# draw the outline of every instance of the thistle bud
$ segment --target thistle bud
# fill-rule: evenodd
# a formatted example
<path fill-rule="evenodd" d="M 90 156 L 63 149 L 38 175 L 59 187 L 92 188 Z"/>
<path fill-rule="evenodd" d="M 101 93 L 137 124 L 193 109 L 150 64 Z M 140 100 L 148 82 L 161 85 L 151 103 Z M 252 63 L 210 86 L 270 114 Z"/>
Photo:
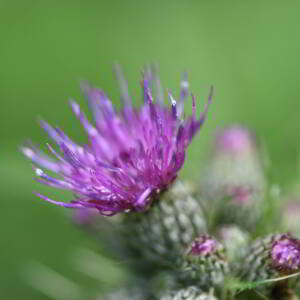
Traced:
<path fill-rule="evenodd" d="M 224 246 L 226 250 L 226 252 L 228 259 L 231 264 L 236 265 L 239 261 L 245 254 L 249 241 L 250 238 L 248 233 L 237 226 L 235 225 L 227 225 L 229 226 L 224 226 L 220 228 L 217 235 Z"/>
<path fill-rule="evenodd" d="M 130 244 L 131 248 L 139 252 L 141 256 L 156 263 L 168 264 L 176 262 L 178 258 L 198 235 L 206 231 L 207 228 L 202 209 L 198 201 L 192 197 L 182 181 L 177 180 L 164 192 L 160 193 L 159 197 L 152 201 L 153 205 L 148 211 L 140 213 L 130 213 L 126 215 L 124 219 L 126 240 Z"/>
<path fill-rule="evenodd" d="M 285 231 L 289 232 L 296 236 L 296 237 L 300 238 L 300 217 L 299 219 L 300 213 L 300 201 L 294 200 L 292 201 L 287 201 L 282 208 L 282 225 Z"/>
<path fill-rule="evenodd" d="M 207 288 L 213 285 L 219 285 L 223 282 L 224 278 L 224 274 L 228 273 L 228 265 L 224 247 L 216 240 L 212 237 L 206 234 L 202 234 L 192 242 L 190 246 L 187 250 L 184 256 L 182 261 L 181 272 L 179 276 L 181 282 L 186 282 L 196 284 L 199 286 Z"/>
<path fill-rule="evenodd" d="M 197 287 L 193 286 L 190 286 L 190 287 L 182 289 L 175 291 L 170 291 L 163 295 L 162 297 L 158 298 L 158 300 L 218 300 L 210 293 L 206 293 Z"/>
<path fill-rule="evenodd" d="M 254 281 L 270 279 L 296 273 L 300 271 L 300 240 L 295 238 L 288 234 L 279 234 L 275 235 L 272 235 L 256 240 L 250 248 L 243 261 L 241 279 L 249 281 Z"/>
<path fill-rule="evenodd" d="M 263 169 L 262 162 L 255 138 L 247 129 L 237 126 L 232 126 L 222 131 L 216 138 L 214 149 L 209 165 L 205 170 L 202 179 L 201 193 L 204 198 L 209 199 L 207 202 L 209 210 L 217 204 L 219 216 L 218 222 L 224 224 L 236 223 L 240 226 L 250 229 L 255 225 L 260 213 L 260 206 L 264 193 L 266 184 Z"/>

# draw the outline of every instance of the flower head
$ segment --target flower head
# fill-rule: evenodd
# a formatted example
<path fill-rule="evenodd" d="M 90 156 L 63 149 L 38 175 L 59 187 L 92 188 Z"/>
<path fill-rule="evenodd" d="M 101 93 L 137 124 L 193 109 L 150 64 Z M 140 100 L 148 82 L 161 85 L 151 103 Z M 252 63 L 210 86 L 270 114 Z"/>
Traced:
<path fill-rule="evenodd" d="M 300 240 L 293 238 L 286 234 L 283 235 L 277 240 L 273 243 L 270 256 L 272 260 L 272 264 L 280 271 L 287 272 L 287 273 L 296 272 L 300 270 Z"/>
<path fill-rule="evenodd" d="M 186 74 L 182 80 L 180 97 L 177 102 L 170 92 L 171 108 L 164 107 L 160 82 L 155 72 L 144 72 L 141 82 L 144 102 L 139 110 L 132 107 L 127 85 L 119 67 L 117 67 L 117 77 L 120 84 L 123 107 L 118 113 L 105 93 L 84 83 L 83 90 L 93 114 L 95 124 L 90 123 L 75 101 L 70 101 L 70 105 L 75 115 L 81 123 L 88 137 L 88 144 L 84 145 L 77 144 L 72 140 L 60 129 L 51 127 L 48 123 L 41 121 L 41 126 L 56 143 L 60 150 L 60 154 L 51 145 L 47 145 L 54 159 L 47 156 L 33 146 L 22 148 L 23 153 L 39 167 L 35 169 L 38 177 L 37 181 L 56 188 L 70 190 L 76 195 L 75 199 L 69 203 L 55 201 L 45 196 L 36 194 L 45 200 L 64 207 L 81 208 L 96 208 L 101 214 L 108 215 L 129 211 L 143 211 L 148 207 L 156 194 L 165 189 L 174 181 L 185 160 L 185 150 L 204 122 L 212 95 L 210 94 L 208 103 L 199 119 L 196 116 L 196 99 L 192 95 L 192 115 L 186 118 L 182 118 L 184 102 L 189 94 Z M 59 175 L 60 179 L 50 176 L 43 169 L 47 169 Z M 156 95 L 155 102 L 153 98 L 152 85 L 155 85 Z"/>

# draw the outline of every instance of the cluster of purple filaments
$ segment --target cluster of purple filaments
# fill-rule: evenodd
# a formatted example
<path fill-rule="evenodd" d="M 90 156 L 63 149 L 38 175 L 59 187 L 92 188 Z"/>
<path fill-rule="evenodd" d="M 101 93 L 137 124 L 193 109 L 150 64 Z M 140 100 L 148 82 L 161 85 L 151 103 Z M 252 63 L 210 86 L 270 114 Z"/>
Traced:
<path fill-rule="evenodd" d="M 271 251 L 271 257 L 273 265 L 281 271 L 292 272 L 296 272 L 300 270 L 300 240 L 293 238 L 286 234 L 283 235 L 277 240 L 273 243 Z"/>
<path fill-rule="evenodd" d="M 186 149 L 189 144 L 204 122 L 212 96 L 212 90 L 204 111 L 198 120 L 196 116 L 196 99 L 192 95 L 192 114 L 184 119 L 184 103 L 189 95 L 187 78 L 185 74 L 181 83 L 181 92 L 177 102 L 169 91 L 168 95 L 171 103 L 171 107 L 165 107 L 160 81 L 154 72 L 144 72 L 141 83 L 143 92 L 144 102 L 138 110 L 132 106 L 126 82 L 119 67 L 116 68 L 117 78 L 120 84 L 123 107 L 118 113 L 105 93 L 84 83 L 83 90 L 94 118 L 94 124 L 90 123 L 75 101 L 70 101 L 70 105 L 75 115 L 82 125 L 88 137 L 88 144 L 84 145 L 77 144 L 72 140 L 60 129 L 51 127 L 48 123 L 41 121 L 41 125 L 58 147 L 59 151 L 49 144 L 47 146 L 53 158 L 48 156 L 32 145 L 22 148 L 23 153 L 36 165 L 35 169 L 38 181 L 51 187 L 69 190 L 75 194 L 74 200 L 68 203 L 53 200 L 41 194 L 36 194 L 41 198 L 57 205 L 74 208 L 94 208 L 104 215 L 111 215 L 122 212 L 145 210 L 158 192 L 165 189 L 173 182 L 184 162 Z M 46 173 L 45 169 L 58 174 L 60 178 L 54 177 Z M 155 89 L 155 101 L 152 97 Z"/>
<path fill-rule="evenodd" d="M 197 256 L 205 256 L 216 253 L 218 251 L 224 248 L 222 246 L 219 242 L 209 235 L 205 234 L 201 234 L 198 238 L 195 239 L 190 247 L 187 252 L 188 255 Z"/>

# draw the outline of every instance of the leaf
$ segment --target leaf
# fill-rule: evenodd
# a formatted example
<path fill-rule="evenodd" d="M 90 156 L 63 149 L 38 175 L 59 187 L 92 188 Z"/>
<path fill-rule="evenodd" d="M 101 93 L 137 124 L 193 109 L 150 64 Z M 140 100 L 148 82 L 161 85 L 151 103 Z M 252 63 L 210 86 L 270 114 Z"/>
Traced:
<path fill-rule="evenodd" d="M 246 290 L 254 289 L 260 286 L 264 285 L 289 279 L 300 275 L 300 271 L 296 273 L 290 275 L 269 279 L 253 282 L 244 282 L 240 281 L 237 279 L 232 278 L 226 281 L 225 284 L 229 290 L 232 290 L 238 292 L 236 293 L 240 293 Z"/>

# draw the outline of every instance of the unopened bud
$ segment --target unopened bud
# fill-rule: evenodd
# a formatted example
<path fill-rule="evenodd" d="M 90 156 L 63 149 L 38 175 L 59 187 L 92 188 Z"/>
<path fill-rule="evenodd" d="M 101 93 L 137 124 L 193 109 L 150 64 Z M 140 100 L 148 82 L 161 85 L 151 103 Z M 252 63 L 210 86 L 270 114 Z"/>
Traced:
<path fill-rule="evenodd" d="M 158 299 L 159 300 L 217 300 L 212 294 L 203 292 L 202 290 L 195 286 L 189 286 L 191 287 L 181 289 L 176 291 L 170 291 Z"/>
<path fill-rule="evenodd" d="M 214 150 L 208 165 L 204 170 L 202 176 L 200 193 L 204 199 L 208 199 L 207 204 L 207 211 L 218 210 L 218 223 L 225 224 L 235 223 L 247 229 L 254 228 L 261 213 L 261 205 L 264 195 L 266 187 L 266 183 L 261 156 L 257 146 L 256 140 L 253 134 L 245 128 L 238 126 L 233 126 L 225 129 L 218 134 L 215 144 Z"/>
<path fill-rule="evenodd" d="M 224 275 L 228 272 L 228 264 L 227 259 L 225 255 L 225 250 L 222 244 L 209 235 L 205 234 L 202 234 L 192 242 L 190 246 L 187 250 L 182 260 L 181 272 L 179 276 L 181 281 L 196 284 L 201 287 L 208 287 L 222 284 L 224 279 Z"/>
<path fill-rule="evenodd" d="M 264 280 L 293 274 L 300 271 L 300 240 L 295 238 L 288 234 L 277 234 L 275 235 L 270 235 L 264 238 L 261 238 L 255 241 L 249 249 L 241 266 L 242 270 L 242 280 L 253 281 Z"/>
<path fill-rule="evenodd" d="M 159 194 L 157 199 L 154 200 L 152 206 L 148 211 L 139 213 L 132 213 L 125 215 L 124 221 L 125 227 L 124 227 L 126 239 L 132 249 L 140 253 L 141 256 L 157 264 L 168 264 L 176 262 L 178 258 L 183 252 L 199 234 L 205 232 L 207 228 L 202 209 L 198 201 L 190 195 L 189 191 L 181 181 L 177 180 L 169 187 L 168 190 Z"/>

